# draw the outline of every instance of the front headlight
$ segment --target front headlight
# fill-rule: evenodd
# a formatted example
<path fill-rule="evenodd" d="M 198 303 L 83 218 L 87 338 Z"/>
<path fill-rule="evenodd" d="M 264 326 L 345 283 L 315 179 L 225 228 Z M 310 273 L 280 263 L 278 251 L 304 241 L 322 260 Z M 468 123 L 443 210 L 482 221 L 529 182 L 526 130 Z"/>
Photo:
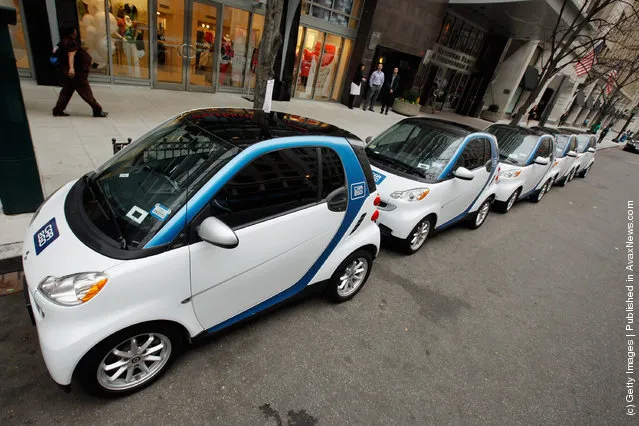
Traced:
<path fill-rule="evenodd" d="M 396 191 L 390 194 L 390 198 L 399 199 L 407 201 L 417 201 L 421 200 L 427 196 L 429 192 L 429 188 L 417 188 L 404 191 Z"/>
<path fill-rule="evenodd" d="M 107 276 L 102 273 L 79 273 L 58 278 L 49 276 L 44 279 L 38 286 L 39 291 L 47 298 L 55 303 L 66 306 L 72 306 L 81 304 L 87 302 L 97 294 L 104 286 L 108 280 Z"/>
<path fill-rule="evenodd" d="M 501 171 L 498 175 L 502 178 L 513 178 L 517 177 L 521 174 L 521 170 L 507 170 L 505 171 Z"/>

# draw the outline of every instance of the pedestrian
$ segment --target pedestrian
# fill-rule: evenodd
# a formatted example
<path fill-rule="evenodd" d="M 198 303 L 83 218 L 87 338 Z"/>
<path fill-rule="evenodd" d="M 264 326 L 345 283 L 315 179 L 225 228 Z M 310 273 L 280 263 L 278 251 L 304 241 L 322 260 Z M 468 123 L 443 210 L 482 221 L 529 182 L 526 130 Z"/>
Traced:
<path fill-rule="evenodd" d="M 350 93 L 349 98 L 348 105 L 349 109 L 353 109 L 353 104 L 356 96 L 359 96 L 361 92 L 361 86 L 367 81 L 363 74 L 364 68 L 365 68 L 363 64 L 359 64 L 358 68 L 356 71 L 351 83 Z"/>
<path fill-rule="evenodd" d="M 600 130 L 601 126 L 601 123 L 599 122 L 592 127 L 591 132 L 593 135 L 598 133 L 597 132 Z"/>
<path fill-rule="evenodd" d="M 376 102 L 382 87 L 384 83 L 385 77 L 382 71 L 383 66 L 380 62 L 377 67 L 377 70 L 372 73 L 368 81 L 369 83 L 368 91 L 366 99 L 362 106 L 362 110 L 366 110 L 367 104 L 369 111 L 374 111 L 373 107 Z"/>
<path fill-rule="evenodd" d="M 589 123 L 589 119 L 587 118 L 585 118 L 583 122 L 583 127 L 586 127 L 586 129 Z"/>
<path fill-rule="evenodd" d="M 381 113 L 388 114 L 389 107 L 392 107 L 395 98 L 399 89 L 400 82 L 399 71 L 399 67 L 394 67 L 393 72 L 390 82 L 386 84 L 387 90 L 383 99 L 382 104 Z M 385 112 L 383 111 L 385 107 Z"/>
<path fill-rule="evenodd" d="M 104 112 L 101 106 L 96 100 L 93 95 L 88 79 L 89 72 L 92 64 L 92 58 L 84 48 L 80 45 L 77 35 L 77 29 L 73 26 L 65 26 L 60 27 L 61 41 L 59 45 L 61 61 L 59 66 L 62 74 L 63 86 L 61 90 L 56 104 L 53 110 L 53 116 L 68 116 L 69 114 L 64 111 L 76 90 L 83 100 L 91 106 L 94 117 L 105 117 L 109 114 Z"/>
<path fill-rule="evenodd" d="M 612 126 L 610 123 L 609 125 L 604 128 L 601 132 L 597 144 L 598 142 L 598 144 L 602 142 L 610 130 Z"/>
<path fill-rule="evenodd" d="M 620 138 L 619 141 L 621 143 L 625 142 L 628 137 L 630 132 L 628 131 L 627 131 L 623 133 Z"/>
<path fill-rule="evenodd" d="M 535 104 L 531 110 L 530 110 L 528 114 L 526 126 L 529 126 L 530 121 L 533 120 L 537 120 L 537 116 L 538 106 L 536 105 Z"/>
<path fill-rule="evenodd" d="M 559 120 L 558 126 L 560 127 L 564 125 L 568 117 L 568 113 L 566 110 L 561 116 Z"/>

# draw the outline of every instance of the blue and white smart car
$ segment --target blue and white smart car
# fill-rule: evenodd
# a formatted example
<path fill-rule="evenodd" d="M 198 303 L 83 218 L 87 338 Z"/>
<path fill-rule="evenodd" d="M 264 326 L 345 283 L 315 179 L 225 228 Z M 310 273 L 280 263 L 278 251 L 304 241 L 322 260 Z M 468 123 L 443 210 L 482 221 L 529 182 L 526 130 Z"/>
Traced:
<path fill-rule="evenodd" d="M 595 135 L 584 133 L 575 129 L 562 128 L 561 130 L 568 131 L 574 131 L 577 139 L 577 156 L 575 161 L 576 169 L 576 173 L 577 177 L 586 178 L 595 162 L 596 147 L 597 141 Z"/>
<path fill-rule="evenodd" d="M 247 110 L 206 109 L 183 113 L 147 133 L 95 171 L 62 187 L 40 207 L 27 231 L 24 242 L 25 296 L 38 331 L 41 350 L 50 374 L 59 385 L 70 385 L 73 376 L 91 393 L 117 395 L 137 391 L 159 377 L 176 357 L 182 344 L 202 334 L 215 332 L 271 307 L 315 284 L 324 283 L 327 295 L 338 302 L 352 298 L 365 284 L 379 248 L 380 235 L 377 225 L 375 182 L 362 143 L 353 135 L 328 124 L 291 115 Z"/>
<path fill-rule="evenodd" d="M 539 202 L 551 187 L 553 182 L 551 169 L 555 158 L 553 136 L 535 130 L 522 127 L 498 124 L 494 124 L 488 127 L 485 131 L 494 135 L 499 145 L 499 160 L 500 168 L 499 179 L 496 191 L 495 207 L 499 212 L 504 213 L 508 212 L 516 201 L 529 197 L 533 202 Z"/>
<path fill-rule="evenodd" d="M 440 230 L 464 219 L 471 228 L 476 229 L 484 223 L 489 212 L 494 196 L 498 164 L 498 149 L 494 136 L 477 132 L 472 128 L 440 120 L 421 118 L 411 118 L 400 121 L 369 142 L 366 152 L 373 166 L 373 172 L 382 201 L 379 206 L 380 216 L 378 221 L 382 234 L 396 238 L 404 252 L 411 254 L 419 250 L 433 230 Z"/>
<path fill-rule="evenodd" d="M 578 167 L 577 155 L 577 135 L 556 129 L 543 127 L 532 127 L 534 129 L 554 136 L 554 140 L 555 160 L 551 169 L 550 177 L 553 179 L 553 183 L 563 187 L 574 178 Z"/>

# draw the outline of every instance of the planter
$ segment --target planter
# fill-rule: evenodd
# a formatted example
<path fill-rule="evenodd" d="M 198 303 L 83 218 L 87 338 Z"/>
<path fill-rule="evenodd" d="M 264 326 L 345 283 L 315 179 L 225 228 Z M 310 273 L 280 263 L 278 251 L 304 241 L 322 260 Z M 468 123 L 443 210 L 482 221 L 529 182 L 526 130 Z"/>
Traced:
<path fill-rule="evenodd" d="M 395 99 L 393 105 L 393 111 L 399 114 L 412 117 L 417 115 L 420 111 L 421 105 L 417 104 L 413 104 L 399 100 L 400 99 Z"/>
<path fill-rule="evenodd" d="M 481 112 L 480 117 L 485 120 L 493 122 L 496 122 L 502 119 L 502 113 L 500 112 L 494 112 L 486 110 L 485 110 Z"/>

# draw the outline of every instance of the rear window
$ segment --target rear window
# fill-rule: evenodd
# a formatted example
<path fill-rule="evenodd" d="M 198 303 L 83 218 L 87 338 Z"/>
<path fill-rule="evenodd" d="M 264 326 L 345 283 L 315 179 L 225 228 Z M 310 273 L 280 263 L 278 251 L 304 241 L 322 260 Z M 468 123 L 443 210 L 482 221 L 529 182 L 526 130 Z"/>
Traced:
<path fill-rule="evenodd" d="M 360 164 L 364 173 L 368 188 L 370 193 L 376 192 L 376 186 L 370 163 L 366 154 L 364 146 L 358 143 L 353 141 L 349 141 Z"/>

